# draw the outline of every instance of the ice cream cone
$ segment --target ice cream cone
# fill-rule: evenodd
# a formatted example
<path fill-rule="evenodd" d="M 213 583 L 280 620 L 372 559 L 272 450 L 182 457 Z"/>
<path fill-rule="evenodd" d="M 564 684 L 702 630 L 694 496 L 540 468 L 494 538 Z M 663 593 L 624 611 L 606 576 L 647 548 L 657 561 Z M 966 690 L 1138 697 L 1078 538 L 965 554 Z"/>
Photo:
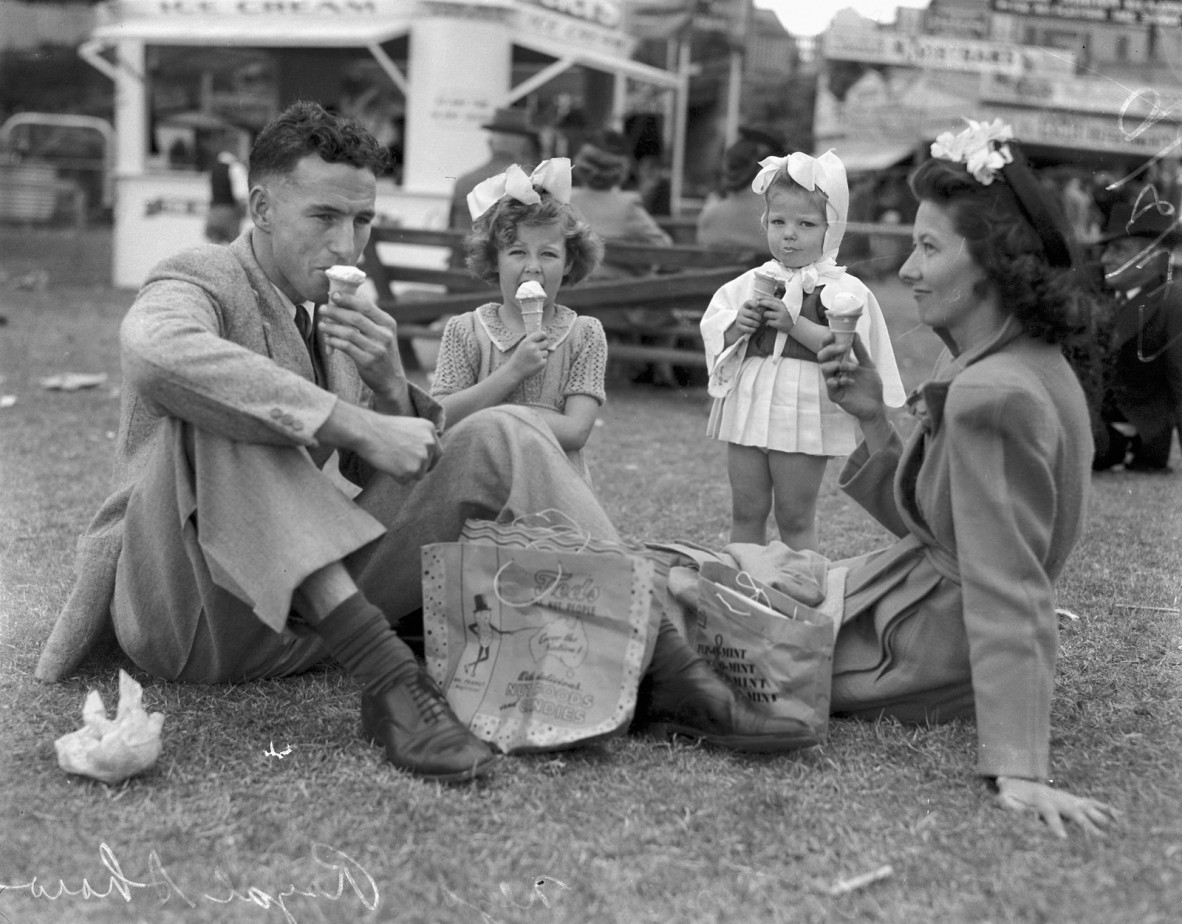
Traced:
<path fill-rule="evenodd" d="M 831 312 L 827 312 L 827 317 L 829 321 L 829 326 L 834 335 L 834 342 L 843 348 L 842 361 L 846 359 L 852 346 L 859 315 L 840 315 L 836 316 Z"/>
<path fill-rule="evenodd" d="M 541 330 L 546 294 L 541 284 L 533 280 L 527 280 L 518 287 L 515 297 L 522 314 L 525 330 L 527 334 Z"/>
<path fill-rule="evenodd" d="M 338 292 L 348 295 L 354 294 L 367 277 L 365 273 L 357 267 L 345 265 L 335 265 L 324 271 L 329 281 L 329 295 Z"/>
<path fill-rule="evenodd" d="M 541 330 L 544 311 L 544 299 L 525 299 L 520 301 L 525 330 L 527 334 Z"/>
<path fill-rule="evenodd" d="M 863 309 L 863 303 L 854 293 L 842 292 L 836 295 L 832 305 L 826 311 L 826 316 L 836 344 L 842 348 L 841 362 L 846 360 L 852 347 L 857 324 Z"/>
<path fill-rule="evenodd" d="M 754 271 L 753 296 L 757 298 L 762 297 L 774 298 L 777 288 L 779 284 L 779 280 L 773 275 L 759 271 Z"/>

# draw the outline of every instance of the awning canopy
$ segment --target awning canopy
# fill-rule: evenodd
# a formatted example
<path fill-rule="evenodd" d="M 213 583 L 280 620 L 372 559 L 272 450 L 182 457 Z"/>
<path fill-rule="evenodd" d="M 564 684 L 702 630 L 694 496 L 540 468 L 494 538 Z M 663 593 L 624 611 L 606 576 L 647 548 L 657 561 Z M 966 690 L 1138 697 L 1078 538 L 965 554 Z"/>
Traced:
<path fill-rule="evenodd" d="M 848 173 L 868 172 L 885 169 L 902 163 L 912 157 L 921 141 L 917 139 L 913 144 L 894 141 L 874 141 L 859 139 L 835 139 L 820 146 L 818 155 L 831 148 L 843 163 Z"/>
<path fill-rule="evenodd" d="M 567 68 L 577 64 L 671 89 L 679 86 L 680 78 L 678 74 L 628 59 L 616 57 L 587 48 L 582 48 L 519 33 L 513 36 L 514 44 L 555 58 Z M 522 95 L 514 88 L 514 97 Z"/>

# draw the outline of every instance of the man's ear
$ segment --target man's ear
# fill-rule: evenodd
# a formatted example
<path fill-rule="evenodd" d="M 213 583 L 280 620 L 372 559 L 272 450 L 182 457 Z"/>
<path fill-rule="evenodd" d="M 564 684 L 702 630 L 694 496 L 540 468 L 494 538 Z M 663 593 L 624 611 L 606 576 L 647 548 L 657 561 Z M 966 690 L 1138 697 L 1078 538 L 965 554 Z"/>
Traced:
<path fill-rule="evenodd" d="M 261 230 L 266 231 L 270 230 L 273 207 L 269 193 L 264 185 L 256 185 L 251 187 L 248 198 L 248 213 L 254 225 Z"/>

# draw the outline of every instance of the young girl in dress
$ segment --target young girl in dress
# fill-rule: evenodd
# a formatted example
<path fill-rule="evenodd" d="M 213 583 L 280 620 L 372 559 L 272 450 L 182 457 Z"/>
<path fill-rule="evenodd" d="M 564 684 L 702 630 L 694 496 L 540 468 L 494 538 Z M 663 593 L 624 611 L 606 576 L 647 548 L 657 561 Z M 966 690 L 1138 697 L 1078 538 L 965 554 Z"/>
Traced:
<path fill-rule="evenodd" d="M 856 446 L 856 421 L 829 400 L 816 355 L 829 336 L 826 309 L 857 304 L 862 310 L 855 330 L 869 350 L 883 381 L 885 402 L 900 407 L 906 398 L 880 307 L 870 290 L 835 262 L 846 225 L 849 195 L 844 165 L 831 150 L 817 159 L 803 153 L 764 158 L 751 186 L 766 202 L 762 222 L 772 259 L 718 289 L 701 321 L 709 374 L 708 392 L 714 397 L 707 433 L 728 443 L 728 470 L 732 493 L 731 541 L 765 544 L 767 517 L 773 511 L 781 541 L 795 549 L 817 549 L 816 502 L 828 458 L 850 454 Z M 758 275 L 775 277 L 775 296 L 756 293 Z"/>
<path fill-rule="evenodd" d="M 599 319 L 579 316 L 556 301 L 561 286 L 581 281 L 601 263 L 604 244 L 570 203 L 571 169 L 567 157 L 544 161 L 529 176 L 517 165 L 477 186 L 467 198 L 474 225 L 465 242 L 467 268 L 479 278 L 499 286 L 502 298 L 448 320 L 442 339 L 430 393 L 443 405 L 449 425 L 480 409 L 506 403 L 533 407 L 547 424 L 584 478 L 590 479 L 582 452 L 605 398 L 606 338 Z M 528 280 L 539 284 L 545 293 L 540 330 L 528 332 L 517 290 Z"/>

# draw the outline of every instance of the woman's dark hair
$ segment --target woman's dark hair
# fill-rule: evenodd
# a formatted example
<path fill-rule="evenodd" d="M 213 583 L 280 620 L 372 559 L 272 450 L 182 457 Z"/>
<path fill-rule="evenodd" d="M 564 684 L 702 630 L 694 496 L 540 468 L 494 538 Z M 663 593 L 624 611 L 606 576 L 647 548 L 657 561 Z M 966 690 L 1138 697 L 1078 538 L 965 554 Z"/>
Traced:
<path fill-rule="evenodd" d="M 572 285 L 584 279 L 600 265 L 604 252 L 604 245 L 601 239 L 577 210 L 569 204 L 561 202 L 545 191 L 535 187 L 542 197 L 540 203 L 526 204 L 509 196 L 505 196 L 474 221 L 472 230 L 465 239 L 466 266 L 471 273 L 484 281 L 494 285 L 499 281 L 498 251 L 514 242 L 518 236 L 517 230 L 520 225 L 534 226 L 558 222 L 572 265 L 563 278 L 562 283 Z"/>
<path fill-rule="evenodd" d="M 963 165 L 935 157 L 918 166 L 908 181 L 915 198 L 949 208 L 955 230 L 965 238 L 971 256 L 987 277 L 977 285 L 991 284 L 997 289 L 1001 308 L 1016 317 L 1030 335 L 1049 342 L 1062 343 L 1082 333 L 1084 307 L 1079 277 L 1074 267 L 1051 267 L 1039 234 L 1026 217 L 1023 207 L 1009 184 L 1001 176 L 988 186 L 979 182 Z M 1058 215 L 1058 207 L 1043 188 L 1035 194 L 1046 197 L 1045 214 Z"/>
<path fill-rule="evenodd" d="M 249 158 L 249 183 L 253 185 L 265 177 L 290 175 L 300 160 L 314 153 L 329 164 L 344 163 L 373 172 L 376 178 L 385 175 L 392 167 L 389 151 L 358 122 L 329 112 L 315 102 L 300 101 L 291 105 L 265 127 L 255 139 Z"/>
<path fill-rule="evenodd" d="M 580 184 L 592 189 L 607 190 L 625 182 L 632 171 L 632 157 L 628 149 L 627 139 L 618 132 L 607 131 L 585 142 L 575 155 L 573 165 L 574 176 Z"/>
<path fill-rule="evenodd" d="M 724 152 L 719 185 L 719 192 L 726 195 L 748 188 L 759 170 L 759 161 L 769 156 L 784 154 L 785 146 L 783 142 L 767 131 L 742 126 L 739 130 L 740 137 Z"/>

